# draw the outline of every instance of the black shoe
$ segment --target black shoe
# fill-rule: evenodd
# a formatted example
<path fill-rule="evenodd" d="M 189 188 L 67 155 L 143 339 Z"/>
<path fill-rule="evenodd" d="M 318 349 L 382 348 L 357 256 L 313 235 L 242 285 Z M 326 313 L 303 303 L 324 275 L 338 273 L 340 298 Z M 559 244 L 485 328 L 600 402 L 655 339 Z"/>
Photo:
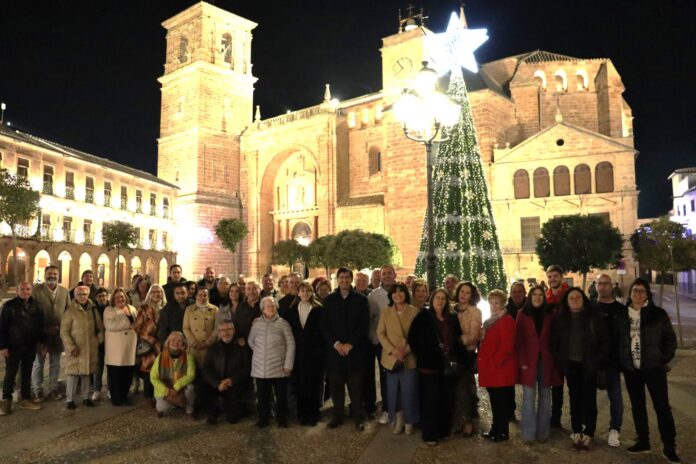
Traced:
<path fill-rule="evenodd" d="M 490 440 L 497 443 L 498 442 L 508 441 L 509 439 L 509 435 L 507 434 L 495 434 Z"/>
<path fill-rule="evenodd" d="M 495 441 L 496 437 L 496 434 L 492 431 L 488 431 L 490 432 L 483 433 L 482 436 L 485 439 L 487 439 L 491 441 Z"/>
<path fill-rule="evenodd" d="M 288 419 L 277 419 L 277 424 L 279 428 L 289 428 L 289 426 L 287 420 Z"/>
<path fill-rule="evenodd" d="M 207 425 L 216 425 L 218 421 L 217 417 L 211 417 L 213 416 L 209 417 L 208 417 L 206 421 Z"/>
<path fill-rule="evenodd" d="M 94 407 L 96 406 L 94 402 L 90 399 L 87 399 L 83 400 L 83 405 L 87 407 Z"/>
<path fill-rule="evenodd" d="M 673 463 L 680 463 L 681 461 L 679 457 L 676 453 L 676 451 L 674 447 L 669 447 L 671 448 L 664 448 L 663 451 L 663 456 L 668 462 Z"/>
<path fill-rule="evenodd" d="M 650 444 L 645 442 L 639 441 L 632 446 L 627 449 L 628 453 L 636 454 L 649 453 L 651 450 Z"/>
<path fill-rule="evenodd" d="M 355 424 L 355 431 L 361 432 L 364 431 L 365 427 L 363 422 L 359 422 Z"/>
<path fill-rule="evenodd" d="M 76 405 L 73 401 L 69 401 L 68 403 L 67 401 L 67 409 L 70 410 L 74 410 L 76 409 Z"/>
<path fill-rule="evenodd" d="M 268 426 L 269 425 L 269 421 L 267 420 L 260 420 L 254 425 L 259 428 L 264 428 Z"/>
<path fill-rule="evenodd" d="M 328 423 L 327 428 L 332 429 L 334 429 L 340 427 L 342 424 L 343 426 L 343 420 L 334 419 Z"/>

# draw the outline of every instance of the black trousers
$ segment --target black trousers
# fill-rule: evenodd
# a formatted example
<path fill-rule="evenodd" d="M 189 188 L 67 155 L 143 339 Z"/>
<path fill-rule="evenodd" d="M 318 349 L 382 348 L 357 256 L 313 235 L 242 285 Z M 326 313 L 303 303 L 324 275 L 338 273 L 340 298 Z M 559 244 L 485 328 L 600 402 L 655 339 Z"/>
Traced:
<path fill-rule="evenodd" d="M 624 376 L 627 390 L 631 401 L 632 413 L 638 440 L 649 444 L 649 429 L 646 403 L 645 388 L 647 388 L 652 400 L 657 417 L 659 430 L 664 447 L 669 448 L 675 446 L 676 436 L 675 425 L 668 397 L 667 375 L 665 371 L 649 371 L 635 370 L 625 372 Z"/>
<path fill-rule="evenodd" d="M 233 423 L 237 422 L 244 416 L 244 407 L 245 393 L 248 387 L 247 382 L 239 385 L 235 385 L 222 392 L 215 388 L 208 386 L 205 398 L 209 418 L 217 419 L 220 411 L 220 402 L 221 400 L 224 413 L 228 422 Z"/>
<path fill-rule="evenodd" d="M 436 441 L 448 436 L 450 432 L 452 424 L 452 412 L 454 408 L 457 379 L 446 379 L 439 373 L 426 373 L 420 372 L 419 377 L 420 381 L 421 415 L 422 438 L 424 442 Z"/>
<path fill-rule="evenodd" d="M 596 393 L 597 389 L 596 380 L 596 374 L 587 375 L 582 362 L 569 361 L 568 371 L 566 377 L 568 385 L 570 401 L 570 410 L 572 430 L 575 433 L 581 433 L 593 437 L 596 429 L 597 413 Z"/>
<path fill-rule="evenodd" d="M 379 369 L 380 387 L 380 391 L 382 402 L 382 411 L 388 411 L 387 398 L 387 383 L 386 376 L 387 372 L 380 362 L 381 358 L 382 348 L 380 344 L 370 344 L 370 349 L 368 353 L 367 365 L 365 370 L 363 382 L 363 387 L 364 408 L 367 414 L 374 414 L 376 410 L 376 379 L 374 369 L 375 359 Z"/>
<path fill-rule="evenodd" d="M 338 371 L 328 372 L 328 376 L 333 404 L 333 419 L 339 421 L 344 420 L 345 408 L 345 386 L 347 384 L 352 407 L 352 415 L 357 424 L 364 422 L 365 413 L 362 400 L 364 370 L 352 370 L 350 371 Z"/>
<path fill-rule="evenodd" d="M 556 425 L 560 425 L 561 421 L 562 413 L 564 390 L 563 380 L 566 380 L 562 377 L 561 379 L 562 383 L 558 386 L 553 386 L 551 390 L 552 392 L 552 405 L 551 420 L 550 422 L 552 426 Z"/>
<path fill-rule="evenodd" d="M 9 347 L 9 355 L 6 359 L 5 376 L 3 387 L 3 399 L 7 400 L 11 398 L 15 387 L 15 381 L 18 371 L 20 372 L 20 387 L 22 399 L 31 399 L 31 375 L 34 358 L 36 357 L 36 345 L 20 345 Z"/>
<path fill-rule="evenodd" d="M 258 403 L 258 412 L 259 422 L 269 422 L 271 413 L 271 395 L 273 394 L 275 401 L 275 414 L 278 424 L 287 422 L 287 415 L 288 403 L 287 388 L 288 380 L 285 376 L 281 378 L 274 378 L 264 379 L 256 378 L 256 384 Z"/>
<path fill-rule="evenodd" d="M 137 378 L 143 380 L 143 392 L 144 398 L 149 399 L 154 399 L 154 388 L 151 382 L 150 377 L 150 372 L 143 372 L 136 366 L 134 374 Z"/>
<path fill-rule="evenodd" d="M 492 413 L 492 423 L 490 433 L 498 436 L 509 435 L 509 423 L 514 412 L 514 386 L 506 386 L 504 387 L 487 387 L 491 405 Z"/>
<path fill-rule="evenodd" d="M 292 388 L 297 401 L 297 415 L 300 421 L 305 421 L 318 422 L 321 417 L 320 410 L 323 403 L 323 391 L 325 374 L 323 368 L 315 368 L 303 367 L 293 371 Z"/>
<path fill-rule="evenodd" d="M 107 365 L 107 377 L 109 392 L 110 392 L 112 405 L 117 406 L 122 406 L 127 402 L 129 390 L 132 383 L 134 370 L 134 366 L 117 366 Z"/>

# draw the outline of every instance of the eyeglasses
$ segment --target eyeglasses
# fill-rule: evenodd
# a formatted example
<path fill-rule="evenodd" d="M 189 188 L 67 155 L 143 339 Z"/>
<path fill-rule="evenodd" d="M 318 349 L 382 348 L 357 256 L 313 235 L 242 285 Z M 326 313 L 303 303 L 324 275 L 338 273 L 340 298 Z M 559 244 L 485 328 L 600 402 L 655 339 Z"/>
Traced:
<path fill-rule="evenodd" d="M 644 289 L 640 288 L 633 288 L 631 291 L 632 293 L 645 294 L 648 292 Z"/>
<path fill-rule="evenodd" d="M 79 296 L 89 296 L 89 294 L 87 293 L 79 293 L 75 295 Z"/>

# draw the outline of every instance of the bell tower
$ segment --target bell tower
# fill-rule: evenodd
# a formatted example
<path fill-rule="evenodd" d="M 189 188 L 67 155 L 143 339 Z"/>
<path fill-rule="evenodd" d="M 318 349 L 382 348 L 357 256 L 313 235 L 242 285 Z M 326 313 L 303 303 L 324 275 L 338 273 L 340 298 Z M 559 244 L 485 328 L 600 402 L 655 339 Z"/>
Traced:
<path fill-rule="evenodd" d="M 161 85 L 161 123 L 158 144 L 158 176 L 178 186 L 179 190 L 174 208 L 174 218 L 177 224 L 174 245 L 185 276 L 193 278 L 202 273 L 206 265 L 214 264 L 218 273 L 231 274 L 240 272 L 239 260 L 222 248 L 214 232 L 215 225 L 222 218 L 241 218 L 239 135 L 252 121 L 254 83 L 258 80 L 252 76 L 251 51 L 252 31 L 257 24 L 205 2 L 199 2 L 162 23 L 167 32 L 164 74 L 158 80 Z"/>

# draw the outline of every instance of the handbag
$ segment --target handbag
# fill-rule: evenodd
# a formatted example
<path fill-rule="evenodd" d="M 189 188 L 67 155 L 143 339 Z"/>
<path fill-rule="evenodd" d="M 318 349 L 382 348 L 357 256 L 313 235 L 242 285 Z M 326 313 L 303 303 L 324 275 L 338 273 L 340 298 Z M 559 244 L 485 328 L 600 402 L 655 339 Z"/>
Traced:
<path fill-rule="evenodd" d="M 153 345 L 149 342 L 143 339 L 139 339 L 137 343 L 136 350 L 136 356 L 141 356 L 146 354 L 153 350 Z"/>

